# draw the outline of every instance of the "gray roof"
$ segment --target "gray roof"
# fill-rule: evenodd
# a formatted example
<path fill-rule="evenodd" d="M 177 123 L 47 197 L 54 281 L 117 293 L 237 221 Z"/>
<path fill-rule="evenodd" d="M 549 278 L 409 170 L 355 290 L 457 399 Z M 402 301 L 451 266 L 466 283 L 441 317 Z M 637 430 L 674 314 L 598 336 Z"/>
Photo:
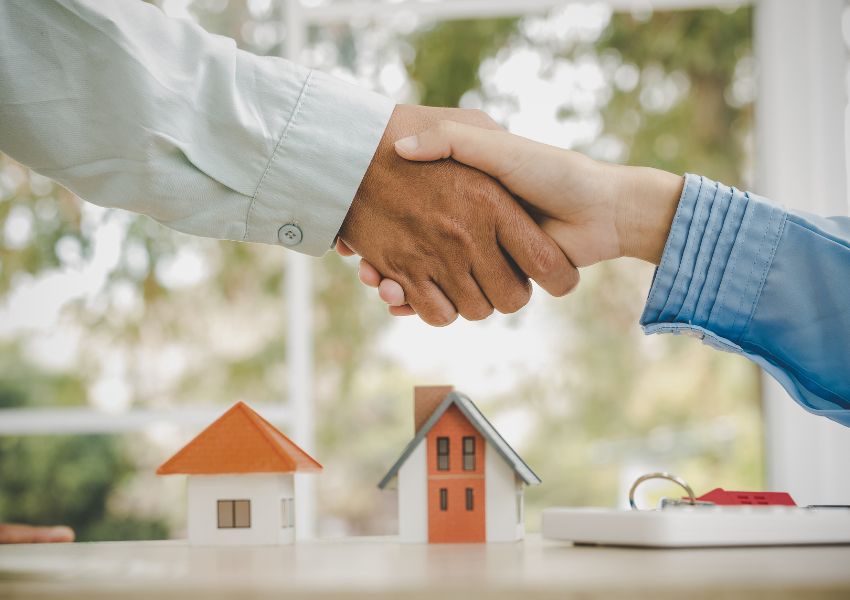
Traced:
<path fill-rule="evenodd" d="M 427 435 L 440 418 L 451 405 L 456 405 L 476 429 L 498 452 L 524 482 L 529 485 L 537 485 L 542 481 L 501 436 L 498 432 L 474 404 L 467 395 L 457 392 L 450 392 L 419 430 L 378 485 L 382 490 L 394 479 L 402 465 L 417 446 Z"/>

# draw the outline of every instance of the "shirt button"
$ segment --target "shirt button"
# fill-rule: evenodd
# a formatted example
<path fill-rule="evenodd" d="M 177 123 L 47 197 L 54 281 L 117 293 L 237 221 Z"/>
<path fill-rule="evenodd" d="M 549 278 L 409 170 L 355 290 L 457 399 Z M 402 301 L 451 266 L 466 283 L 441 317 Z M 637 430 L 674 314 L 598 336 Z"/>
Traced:
<path fill-rule="evenodd" d="M 288 246 L 295 246 L 302 242 L 303 236 L 301 229 L 295 224 L 285 224 L 278 231 L 278 238 L 281 244 Z"/>

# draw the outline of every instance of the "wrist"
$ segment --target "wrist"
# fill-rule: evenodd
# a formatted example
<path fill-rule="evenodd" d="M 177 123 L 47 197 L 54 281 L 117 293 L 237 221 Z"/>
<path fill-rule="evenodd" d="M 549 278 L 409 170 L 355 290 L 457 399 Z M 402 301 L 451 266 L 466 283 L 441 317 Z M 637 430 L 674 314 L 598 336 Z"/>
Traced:
<path fill-rule="evenodd" d="M 620 245 L 620 255 L 640 259 L 658 265 L 662 255 L 683 188 L 683 177 L 654 168 L 611 165 L 610 179 L 614 193 L 616 227 Z"/>

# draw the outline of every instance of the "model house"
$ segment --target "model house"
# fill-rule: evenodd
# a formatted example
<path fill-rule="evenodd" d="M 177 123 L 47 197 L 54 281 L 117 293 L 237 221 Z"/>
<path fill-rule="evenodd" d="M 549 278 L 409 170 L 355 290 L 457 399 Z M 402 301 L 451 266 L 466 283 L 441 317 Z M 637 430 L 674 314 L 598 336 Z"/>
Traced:
<path fill-rule="evenodd" d="M 294 539 L 295 488 L 293 474 L 297 472 L 321 472 L 322 466 L 277 429 L 242 402 L 238 402 L 156 470 L 159 475 L 188 474 L 187 506 L 189 543 L 200 545 L 271 545 L 292 543 Z"/>
<path fill-rule="evenodd" d="M 517 541 L 524 536 L 523 511 L 523 493 L 525 485 L 537 485 L 542 481 L 505 441 L 466 395 L 454 391 L 451 386 L 415 387 L 414 400 L 414 421 L 415 435 L 378 486 L 383 490 L 395 482 L 398 492 L 399 536 L 403 542 L 421 543 Z"/>

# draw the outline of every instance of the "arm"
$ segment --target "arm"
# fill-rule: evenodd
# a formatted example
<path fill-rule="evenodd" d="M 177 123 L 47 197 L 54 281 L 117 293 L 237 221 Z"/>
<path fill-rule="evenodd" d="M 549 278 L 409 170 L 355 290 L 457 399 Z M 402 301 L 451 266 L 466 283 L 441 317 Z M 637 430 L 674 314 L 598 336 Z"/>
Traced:
<path fill-rule="evenodd" d="M 89 202 L 141 212 L 179 231 L 216 238 L 289 245 L 291 240 L 277 238 L 282 225 L 295 224 L 303 238 L 291 248 L 313 255 L 323 255 L 336 235 L 393 110 L 390 100 L 279 58 L 257 56 L 238 50 L 231 39 L 209 34 L 191 21 L 169 18 L 153 5 L 135 1 L 105 2 L 94 0 L 10 0 L 0 3 L 0 149 L 40 173 L 58 181 Z M 329 161 L 335 165 L 332 178 L 325 171 Z"/>
<path fill-rule="evenodd" d="M 850 301 L 850 219 L 842 216 L 828 219 L 785 210 L 756 195 L 740 191 L 698 176 L 688 175 L 641 321 L 646 333 L 682 333 L 698 337 L 711 346 L 747 356 L 776 378 L 793 398 L 807 410 L 850 426 Z"/>
<path fill-rule="evenodd" d="M 554 294 L 564 294 L 574 285 L 578 275 L 551 239 L 534 224 L 505 190 L 475 170 L 457 164 L 411 165 L 394 154 L 391 141 L 447 118 L 483 125 L 487 118 L 478 112 L 395 105 L 388 99 L 278 58 L 260 57 L 238 50 L 232 40 L 210 34 L 190 22 L 166 17 L 158 8 L 139 1 L 55 0 L 10 0 L 0 3 L 0 149 L 94 203 L 143 213 L 177 230 L 203 236 L 282 245 L 319 257 L 330 247 L 337 234 L 355 250 L 403 285 L 408 298 L 423 318 L 438 326 L 450 322 L 458 311 L 469 319 L 484 318 L 495 308 L 509 313 L 523 306 L 530 296 L 529 275 Z"/>
<path fill-rule="evenodd" d="M 719 349 L 744 355 L 775 377 L 796 401 L 807 410 L 850 426 L 850 286 L 850 219 L 842 217 L 827 219 L 781 209 L 763 198 L 691 174 L 683 178 L 659 170 L 603 164 L 577 154 L 499 132 L 487 132 L 456 124 L 447 124 L 396 144 L 401 155 L 414 160 L 430 160 L 449 156 L 488 172 L 537 210 L 544 227 L 578 267 L 621 256 L 634 256 L 658 265 L 641 322 L 646 333 L 685 333 Z"/>

